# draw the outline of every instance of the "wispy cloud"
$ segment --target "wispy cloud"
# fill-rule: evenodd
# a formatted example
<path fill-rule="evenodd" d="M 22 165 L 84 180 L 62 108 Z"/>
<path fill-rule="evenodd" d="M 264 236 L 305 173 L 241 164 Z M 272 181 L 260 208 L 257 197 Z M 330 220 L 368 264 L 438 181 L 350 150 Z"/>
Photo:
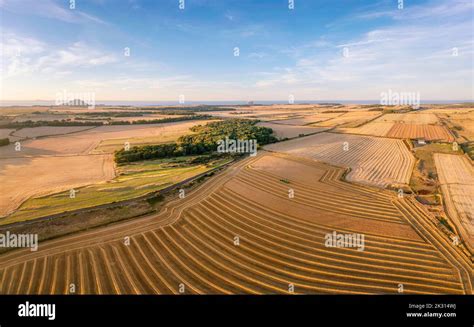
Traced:
<path fill-rule="evenodd" d="M 69 5 L 69 1 L 63 1 L 59 3 L 53 0 L 25 0 L 21 1 L 15 0 L 2 0 L 0 3 L 0 7 L 4 10 L 21 15 L 33 15 L 75 24 L 90 23 L 107 24 L 105 21 L 97 17 L 86 13 L 76 8 L 72 10 Z"/>
<path fill-rule="evenodd" d="M 362 99 L 377 98 L 382 88 L 411 88 L 432 99 L 440 97 L 454 96 L 463 97 L 472 94 L 473 82 L 472 78 L 473 70 L 472 60 L 474 53 L 472 22 L 472 3 L 455 3 L 451 9 L 450 2 L 438 3 L 427 6 L 413 9 L 409 14 L 398 16 L 396 21 L 390 25 L 371 30 L 358 37 L 326 47 L 324 51 L 313 52 L 309 44 L 293 48 L 287 53 L 295 58 L 295 62 L 255 81 L 255 88 L 279 88 L 288 92 L 294 89 L 325 90 L 328 98 L 344 98 L 347 93 L 360 93 L 356 96 Z M 446 16 L 456 16 L 440 24 Z M 457 56 L 453 55 L 453 48 L 457 48 Z M 343 48 L 347 48 L 346 56 L 343 55 Z M 311 97 L 311 92 L 302 96 Z"/>
<path fill-rule="evenodd" d="M 89 68 L 117 62 L 119 57 L 114 54 L 104 52 L 80 42 L 76 42 L 65 48 L 59 48 L 45 43 L 39 40 L 10 33 L 6 33 L 3 38 L 1 45 L 2 75 L 6 78 L 21 75 L 26 75 L 36 73 L 65 75 L 65 72 L 78 68 Z"/>

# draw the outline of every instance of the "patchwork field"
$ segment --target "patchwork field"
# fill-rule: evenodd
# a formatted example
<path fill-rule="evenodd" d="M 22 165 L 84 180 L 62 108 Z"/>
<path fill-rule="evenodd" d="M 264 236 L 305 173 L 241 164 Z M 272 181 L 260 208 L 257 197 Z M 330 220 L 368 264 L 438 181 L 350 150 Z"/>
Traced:
<path fill-rule="evenodd" d="M 267 127 L 272 129 L 277 138 L 281 139 L 286 138 L 292 138 L 297 137 L 301 135 L 306 135 L 324 131 L 328 129 L 328 128 L 304 126 L 296 126 L 279 124 L 267 122 L 259 123 L 258 122 L 258 126 Z"/>
<path fill-rule="evenodd" d="M 454 138 L 448 130 L 444 126 L 436 125 L 415 124 L 395 123 L 386 135 L 388 137 L 402 138 L 417 139 L 423 139 L 431 141 L 438 141 L 453 142 Z"/>
<path fill-rule="evenodd" d="M 88 130 L 97 127 L 91 126 L 75 126 L 61 127 L 57 127 L 43 126 L 45 127 L 23 128 L 11 134 L 19 139 L 30 138 L 59 135 L 75 133 Z"/>
<path fill-rule="evenodd" d="M 267 150 L 286 153 L 296 156 L 314 159 L 329 163 L 335 165 L 351 168 L 351 172 L 346 176 L 348 180 L 384 188 L 391 185 L 408 184 L 414 162 L 413 156 L 402 141 L 398 140 L 345 134 L 327 133 L 321 133 L 315 135 L 266 146 Z"/>
<path fill-rule="evenodd" d="M 102 126 L 73 134 L 61 136 L 57 136 L 26 141 L 22 142 L 22 151 L 15 151 L 14 145 L 5 146 L 0 148 L 0 158 L 11 157 L 22 157 L 44 155 L 64 155 L 87 154 L 91 153 L 99 145 L 99 149 L 95 152 L 104 152 L 100 147 L 101 142 L 108 140 L 118 140 L 111 146 L 108 145 L 107 151 L 110 153 L 117 149 L 123 148 L 126 141 L 130 142 L 130 146 L 139 145 L 132 141 L 140 138 L 141 142 L 148 142 L 147 138 L 155 140 L 160 138 L 168 142 L 176 139 L 180 136 L 190 132 L 188 128 L 200 124 L 204 124 L 208 121 L 188 121 L 184 122 L 176 122 L 160 124 L 134 125 L 122 125 Z"/>
<path fill-rule="evenodd" d="M 2 186 L 2 192 L 0 192 L 0 217 L 4 216 L 16 209 L 25 201 L 31 197 L 55 193 L 68 190 L 90 184 L 106 181 L 111 179 L 115 176 L 113 159 L 111 155 L 106 155 L 84 156 L 76 155 L 78 156 L 57 157 L 12 158 L 0 160 L 0 183 Z"/>
<path fill-rule="evenodd" d="M 14 129 L 0 129 L 0 138 L 4 138 L 8 137 L 10 133 L 14 131 Z"/>
<path fill-rule="evenodd" d="M 434 157 L 444 199 L 448 215 L 454 222 L 471 251 L 474 249 L 474 169 L 471 162 L 467 157 L 459 155 L 444 154 L 436 153 Z"/>
<path fill-rule="evenodd" d="M 45 242 L 34 252 L 25 249 L 0 255 L 0 294 L 70 294 L 71 284 L 75 286 L 76 294 L 268 294 L 274 293 L 365 294 L 398 294 L 402 284 L 404 294 L 472 294 L 469 265 L 448 244 L 441 235 L 431 229 L 428 215 L 410 198 L 398 199 L 391 193 L 339 181 L 343 170 L 320 163 L 272 156 L 260 155 L 243 161 L 210 180 L 182 199 L 177 198 L 167 204 L 160 214 L 133 220 Z M 365 237 L 364 249 L 325 246 L 325 235 L 333 233 L 363 233 Z M 288 187 L 295 189 L 295 198 L 288 198 Z M 125 236 L 130 237 L 130 245 L 123 244 Z"/>
<path fill-rule="evenodd" d="M 336 131 L 338 132 L 356 134 L 367 135 L 378 136 L 382 136 L 380 137 L 386 136 L 393 126 L 393 123 L 389 122 L 383 122 L 373 121 L 359 127 L 353 128 L 337 128 Z"/>
<path fill-rule="evenodd" d="M 461 137 L 460 142 L 468 141 L 474 141 L 474 110 L 466 110 L 462 111 L 458 110 L 443 110 L 437 112 L 436 115 L 445 122 L 451 129 L 454 133 Z"/>
<path fill-rule="evenodd" d="M 385 107 L 377 105 L 305 104 L 235 106 L 233 111 L 202 111 L 215 117 L 261 119 L 260 126 L 273 128 L 276 137 L 294 139 L 265 146 L 256 157 L 243 158 L 187 189 L 185 198 L 178 198 L 176 190 L 160 198 L 158 204 L 137 198 L 231 162 L 230 157 L 199 161 L 196 156 L 146 160 L 114 166 L 111 153 L 126 146 L 169 143 L 190 132 L 189 127 L 209 121 L 189 121 L 148 125 L 111 125 L 96 127 L 48 127 L 26 128 L 14 132 L 21 140 L 21 151 L 15 151 L 14 145 L 0 147 L 0 213 L 10 213 L 0 220 L 0 228 L 11 228 L 7 224 L 15 222 L 26 231 L 34 223 L 40 235 L 54 224 L 53 233 L 62 228 L 61 221 L 49 219 L 47 224 L 33 219 L 66 212 L 70 229 L 52 235 L 57 238 L 41 242 L 38 251 L 14 250 L 0 254 L 0 294 L 71 294 L 71 283 L 79 294 L 399 294 L 401 285 L 405 294 L 473 294 L 472 262 L 439 226 L 442 207 L 436 212 L 422 201 L 412 184 L 416 153 L 422 181 L 431 183 L 433 193 L 438 191 L 436 177 L 438 173 L 446 211 L 472 250 L 474 174 L 471 162 L 462 155 L 435 154 L 436 166 L 425 158 L 440 147 L 450 153 L 450 144 L 433 143 L 411 150 L 401 138 L 421 138 L 453 142 L 455 129 L 463 138 L 470 134 L 468 113 L 427 105 L 420 111 L 408 112 L 408 107 Z M 140 120 L 145 116 L 133 115 L 132 110 L 148 110 L 144 108 L 102 108 L 104 117 L 96 116 L 97 109 L 35 107 L 4 110 L 3 120 L 73 119 Z M 363 248 L 327 247 L 326 236 L 335 233 L 364 235 Z M 399 198 L 392 189 L 409 187 L 416 192 Z M 144 118 L 166 118 L 165 114 L 152 113 Z M 90 206 L 104 205 L 99 212 L 91 211 Z M 0 135 L 9 135 L 13 130 L 0 129 Z M 128 200 L 120 209 L 114 202 Z M 76 192 L 74 199 L 69 197 L 72 187 Z M 126 112 L 130 110 L 130 117 L 117 114 Z M 463 143 L 458 152 L 466 151 Z M 428 189 L 420 184 L 420 192 Z M 389 113 L 399 109 L 404 113 Z M 117 212 L 120 219 L 112 219 Z"/>
<path fill-rule="evenodd" d="M 378 111 L 372 111 L 354 110 L 343 114 L 331 119 L 326 120 L 315 124 L 313 124 L 317 126 L 328 127 L 338 126 L 336 127 L 357 127 L 372 119 L 376 118 L 376 117 L 381 115 L 382 113 Z"/>
<path fill-rule="evenodd" d="M 197 164 L 180 167 L 179 163 L 189 158 L 183 157 L 173 162 L 167 159 L 149 161 L 120 166 L 117 169 L 117 177 L 101 183 L 83 183 L 88 186 L 75 187 L 75 198 L 70 198 L 69 190 L 65 192 L 58 190 L 50 195 L 28 199 L 12 215 L 0 220 L 0 225 L 27 220 L 90 207 L 136 198 L 162 189 L 189 178 L 205 172 L 220 165 L 227 163 L 229 159 L 216 162 L 211 165 Z"/>
<path fill-rule="evenodd" d="M 66 191 L 75 188 L 110 180 L 114 178 L 114 164 L 112 156 L 113 151 L 124 147 L 125 142 L 129 142 L 130 146 L 153 143 L 170 142 L 176 140 L 179 136 L 190 133 L 189 128 L 198 124 L 202 124 L 207 121 L 190 121 L 161 124 L 139 125 L 102 126 L 81 131 L 85 127 L 40 127 L 23 129 L 16 132 L 19 136 L 32 138 L 25 140 L 21 141 L 21 151 L 15 151 L 15 144 L 0 147 L 0 183 L 2 183 L 2 192 L 0 196 L 0 217 L 9 214 L 28 199 Z M 33 209 L 25 208 L 27 217 L 31 217 Z M 51 134 L 65 134 L 34 139 L 33 137 L 43 136 Z M 99 193 L 106 201 L 115 194 L 106 195 Z M 21 218 L 26 213 L 21 211 L 20 216 L 11 218 Z M 65 194 L 58 194 L 61 199 Z M 47 202 L 42 206 L 50 206 Z M 92 204 L 99 200 L 93 199 Z M 65 205 L 64 210 L 70 206 Z M 146 184 L 146 178 L 142 181 Z"/>
<path fill-rule="evenodd" d="M 298 126 L 314 124 L 326 121 L 332 119 L 333 119 L 346 113 L 343 112 L 341 113 L 323 113 L 311 114 L 290 119 L 276 120 L 272 121 L 275 123 L 289 125 L 298 125 Z"/>
<path fill-rule="evenodd" d="M 379 122 L 401 123 L 412 124 L 435 124 L 439 122 L 439 121 L 436 115 L 432 113 L 414 112 L 408 113 L 391 113 L 387 114 L 374 121 Z"/>

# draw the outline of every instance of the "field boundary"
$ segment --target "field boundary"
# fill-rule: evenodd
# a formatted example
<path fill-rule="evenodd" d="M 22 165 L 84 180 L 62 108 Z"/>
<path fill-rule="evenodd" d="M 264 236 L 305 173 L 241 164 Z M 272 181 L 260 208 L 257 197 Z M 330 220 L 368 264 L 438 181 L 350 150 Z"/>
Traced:
<path fill-rule="evenodd" d="M 207 171 L 191 177 L 179 182 L 166 187 L 160 190 L 151 192 L 141 196 L 126 200 L 108 203 L 89 207 L 75 210 L 67 211 L 61 213 L 45 216 L 23 221 L 0 225 L 0 231 L 14 227 L 21 227 L 46 221 L 51 221 L 68 215 L 94 211 L 96 210 L 110 208 L 120 207 L 143 200 L 147 200 L 160 195 L 164 195 L 169 193 L 175 189 L 216 171 L 222 169 L 235 162 L 236 160 L 211 169 Z"/>

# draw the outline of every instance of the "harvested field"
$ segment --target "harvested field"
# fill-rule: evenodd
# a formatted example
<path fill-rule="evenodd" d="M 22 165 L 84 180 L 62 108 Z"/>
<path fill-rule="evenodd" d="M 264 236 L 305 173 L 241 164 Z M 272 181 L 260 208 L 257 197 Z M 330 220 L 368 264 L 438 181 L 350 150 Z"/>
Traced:
<path fill-rule="evenodd" d="M 42 112 L 44 113 L 36 114 L 25 114 L 19 115 L 15 117 L 14 122 L 36 121 L 48 121 L 63 120 L 72 119 L 75 117 L 74 116 L 66 114 L 54 113 L 48 113 Z"/>
<path fill-rule="evenodd" d="M 104 183 L 94 184 L 78 188 L 76 188 L 76 196 L 72 201 L 69 196 L 69 191 L 61 192 L 41 197 L 31 198 L 22 204 L 19 209 L 12 214 L 0 220 L 0 224 L 6 224 L 38 218 L 61 213 L 66 211 L 70 211 L 132 199 L 160 190 L 189 178 L 205 172 L 222 164 L 226 163 L 231 159 L 227 159 L 209 166 L 205 165 L 192 165 L 181 167 L 168 166 L 169 160 L 161 160 L 142 162 L 126 165 L 119 166 L 117 169 L 117 177 Z"/>
<path fill-rule="evenodd" d="M 468 120 L 470 119 L 462 120 L 455 120 L 451 120 L 455 127 L 456 126 L 460 126 L 462 130 L 458 130 L 456 127 L 454 128 L 457 132 L 459 134 L 469 141 L 474 141 L 474 119 Z"/>
<path fill-rule="evenodd" d="M 413 156 L 401 140 L 397 140 L 344 134 L 328 133 L 321 133 L 316 135 L 274 144 L 265 147 L 271 151 L 282 152 L 301 157 L 309 158 L 326 162 L 335 165 L 351 168 L 351 172 L 347 175 L 347 180 L 384 188 L 391 185 L 408 184 L 414 162 Z M 347 151 L 343 149 L 347 145 Z"/>
<path fill-rule="evenodd" d="M 340 128 L 336 129 L 337 132 L 357 134 L 365 135 L 382 136 L 380 137 L 386 136 L 394 124 L 390 122 L 379 122 L 373 121 L 356 128 Z"/>
<path fill-rule="evenodd" d="M 0 138 L 9 138 L 11 139 L 10 133 L 14 132 L 16 130 L 12 129 L 0 129 Z"/>
<path fill-rule="evenodd" d="M 25 138 L 32 138 L 48 136 L 60 135 L 74 133 L 91 129 L 97 127 L 91 126 L 75 126 L 61 127 L 57 127 L 43 126 L 45 127 L 24 128 L 14 132 L 12 135 L 22 139 Z"/>
<path fill-rule="evenodd" d="M 439 121 L 436 115 L 432 113 L 411 112 L 409 113 L 392 113 L 386 114 L 376 120 L 376 122 L 404 123 L 409 124 L 435 124 L 439 122 Z"/>
<path fill-rule="evenodd" d="M 110 119 L 113 121 L 126 121 L 131 122 L 143 120 L 152 120 L 170 118 L 177 118 L 184 117 L 184 115 L 176 115 L 156 114 L 147 114 L 142 116 L 126 117 L 111 117 Z"/>
<path fill-rule="evenodd" d="M 312 114 L 299 117 L 290 119 L 276 120 L 271 121 L 278 124 L 292 125 L 296 125 L 298 126 L 314 124 L 329 120 L 335 118 L 344 114 L 345 113 L 320 113 L 316 114 Z"/>
<path fill-rule="evenodd" d="M 357 127 L 372 119 L 376 118 L 378 116 L 382 115 L 382 113 L 377 111 L 372 111 L 354 110 L 343 114 L 331 119 L 326 120 L 322 122 L 314 124 L 315 126 L 330 127 L 336 126 L 339 127 Z"/>
<path fill-rule="evenodd" d="M 0 208 L 0 217 L 8 214 L 19 207 L 24 201 L 31 198 L 60 192 L 87 185 L 110 180 L 115 176 L 112 152 L 123 147 L 125 142 L 129 142 L 131 146 L 144 144 L 174 141 L 180 136 L 190 132 L 189 128 L 195 125 L 205 123 L 205 121 L 190 121 L 148 125 L 103 126 L 80 131 L 85 127 L 45 127 L 29 128 L 19 131 L 20 135 L 27 137 L 43 136 L 52 133 L 70 133 L 70 134 L 31 139 L 21 141 L 21 151 L 15 151 L 15 144 L 0 147 L 0 180 L 4 186 L 2 194 Z M 30 208 L 26 216 L 32 217 L 34 209 Z M 130 189 L 130 194 L 134 194 L 134 189 Z M 108 199 L 107 195 L 103 196 L 103 200 Z"/>
<path fill-rule="evenodd" d="M 0 183 L 2 186 L 2 191 L 0 194 L 0 216 L 4 216 L 16 209 L 26 200 L 31 197 L 40 196 L 55 193 L 90 184 L 106 181 L 115 177 L 113 159 L 111 155 L 97 155 L 95 156 L 44 157 L 28 158 L 22 158 L 0 159 Z"/>
<path fill-rule="evenodd" d="M 474 250 L 474 169 L 471 162 L 466 156 L 436 153 L 434 158 L 448 215 L 452 219 L 471 251 Z"/>
<path fill-rule="evenodd" d="M 299 126 L 285 125 L 267 122 L 259 123 L 258 122 L 258 126 L 267 127 L 272 129 L 277 138 L 281 139 L 286 138 L 292 138 L 297 137 L 301 135 L 306 135 L 324 131 L 329 128 L 323 128 L 304 126 Z"/>
<path fill-rule="evenodd" d="M 189 128 L 199 124 L 204 124 L 208 121 L 189 121 L 185 122 L 176 122 L 160 124 L 140 125 L 123 125 L 103 126 L 69 135 L 44 138 L 22 142 L 22 151 L 15 151 L 13 145 L 7 146 L 0 148 L 0 158 L 11 157 L 22 157 L 44 155 L 64 155 L 87 154 L 92 152 L 95 148 L 99 146 L 96 152 L 101 153 L 111 152 L 124 146 L 124 142 L 129 141 L 131 146 L 138 145 L 133 143 L 134 138 L 151 138 L 153 139 L 160 138 L 168 142 L 176 139 L 180 136 L 189 133 Z M 100 144 L 106 140 L 118 140 L 111 146 L 107 145 L 106 150 L 101 149 Z"/>
<path fill-rule="evenodd" d="M 454 137 L 450 133 L 444 126 L 434 125 L 415 124 L 395 123 L 386 136 L 389 137 L 400 138 L 419 139 L 423 139 L 431 141 L 437 141 L 454 142 Z"/>
<path fill-rule="evenodd" d="M 461 137 L 459 141 L 461 142 L 468 141 L 474 141 L 474 111 L 466 109 L 467 110 L 440 110 L 436 113 L 438 117 L 442 120 L 448 125 L 452 132 Z"/>
<path fill-rule="evenodd" d="M 403 283 L 405 294 L 469 294 L 473 292 L 469 277 L 469 265 L 431 227 L 425 212 L 411 199 L 398 199 L 391 193 L 339 181 L 343 170 L 320 163 L 282 158 L 263 159 L 265 154 L 241 162 L 202 185 L 183 199 L 177 199 L 168 203 L 160 214 L 129 221 L 44 242 L 36 253 L 25 249 L 0 255 L 0 294 L 69 294 L 69 284 L 74 283 L 77 294 L 287 294 L 291 283 L 294 287 L 294 293 L 345 294 L 398 294 L 399 283 Z M 364 249 L 325 246 L 325 235 L 333 233 L 352 233 L 358 230 L 366 235 Z M 305 174 L 306 180 L 294 180 L 284 172 L 297 169 Z M 295 198 L 289 199 L 287 195 L 288 185 L 280 182 L 280 178 L 288 178 L 290 184 L 295 190 Z M 268 201 L 285 203 L 273 209 L 256 199 L 255 195 Z M 287 212 L 293 204 L 315 215 L 302 215 L 303 211 Z M 124 245 L 124 236 L 130 237 L 130 245 Z M 240 243 L 234 243 L 237 236 Z"/>

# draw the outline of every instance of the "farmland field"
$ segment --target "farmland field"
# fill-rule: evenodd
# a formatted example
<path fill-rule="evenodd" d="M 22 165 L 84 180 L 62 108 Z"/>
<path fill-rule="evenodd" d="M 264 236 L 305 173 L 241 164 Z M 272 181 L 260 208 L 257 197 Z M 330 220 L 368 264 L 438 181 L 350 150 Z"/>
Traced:
<path fill-rule="evenodd" d="M 474 326 L 469 304 L 474 303 L 474 0 L 389 1 L 209 0 L 0 0 L 0 227 L 0 296 L 6 299 L 0 306 L 0 327 L 50 321 L 68 327 L 71 320 L 87 325 L 143 320 L 161 324 L 170 315 L 179 323 L 218 320 L 222 315 L 247 325 L 255 322 L 253 310 L 268 324 L 283 317 L 315 323 L 369 327 L 370 323 L 408 325 Z M 295 294 L 310 299 L 308 309 Z"/>
<path fill-rule="evenodd" d="M 0 129 L 0 138 L 5 138 L 9 137 L 10 133 L 16 131 L 13 129 Z"/>
<path fill-rule="evenodd" d="M 187 121 L 185 122 L 176 122 L 159 124 L 139 125 L 124 125 L 102 126 L 81 132 L 76 133 L 69 135 L 61 135 L 22 142 L 22 151 L 15 151 L 14 145 L 7 146 L 0 148 L 0 158 L 5 157 L 20 157 L 40 155 L 65 155 L 88 154 L 96 148 L 102 141 L 118 139 L 118 141 L 106 150 L 113 153 L 113 149 L 123 148 L 123 141 L 139 138 L 144 142 L 148 138 L 154 139 L 158 138 L 162 138 L 168 141 L 177 139 L 181 135 L 189 133 L 189 128 L 199 124 L 205 124 L 207 121 Z M 138 145 L 131 142 L 130 146 Z"/>
<path fill-rule="evenodd" d="M 340 113 L 322 113 L 312 114 L 294 118 L 288 119 L 280 119 L 272 122 L 276 123 L 288 125 L 300 125 L 298 126 L 306 125 L 315 124 L 329 120 L 335 118 L 344 114 L 344 112 Z"/>
<path fill-rule="evenodd" d="M 453 142 L 454 138 L 444 126 L 435 125 L 417 124 L 413 124 L 395 123 L 386 135 L 388 137 L 403 138 L 418 139 L 418 138 L 432 141 L 439 140 L 447 142 Z"/>
<path fill-rule="evenodd" d="M 399 198 L 392 188 L 408 188 L 416 160 L 404 140 L 384 137 L 398 125 L 446 128 L 440 124 L 427 125 L 435 114 L 419 116 L 423 124 L 415 124 L 412 113 L 396 114 L 397 120 L 381 111 L 353 106 L 277 105 L 237 108 L 233 111 L 211 112 L 217 116 L 227 118 L 257 118 L 263 120 L 257 125 L 272 128 L 276 137 L 295 139 L 264 146 L 257 156 L 237 161 L 202 184 L 198 183 L 182 198 L 170 191 L 156 208 L 136 203 L 137 199 L 230 162 L 229 158 L 217 159 L 211 163 L 191 163 L 194 157 L 188 156 L 132 162 L 115 166 L 111 154 L 125 145 L 153 145 L 175 142 L 179 136 L 190 133 L 189 128 L 208 121 L 194 121 L 147 125 L 114 125 L 95 127 L 39 127 L 17 130 L 16 134 L 29 138 L 21 141 L 21 151 L 15 151 L 13 144 L 0 148 L 0 181 L 6 188 L 2 202 L 8 215 L 0 220 L 0 228 L 42 223 L 35 218 L 64 214 L 68 218 L 83 219 L 93 206 L 103 205 L 103 210 L 88 216 L 95 229 L 87 230 L 88 223 L 68 226 L 70 235 L 56 227 L 52 231 L 53 239 L 41 242 L 37 253 L 27 249 L 10 251 L 0 255 L 0 294 L 69 294 L 71 282 L 78 294 L 398 294 L 401 283 L 406 294 L 472 294 L 472 272 L 467 258 L 436 225 L 438 219 L 410 194 Z M 449 215 L 451 210 L 467 212 L 473 206 L 462 193 L 470 188 L 459 189 L 451 182 L 441 186 Z M 365 238 L 364 249 L 328 247 L 324 239 L 331 233 L 360 234 Z M 133 217 L 134 211 L 121 213 L 118 220 L 113 219 L 114 211 L 108 210 L 121 201 L 136 205 L 140 217 Z M 78 115 L 83 112 L 64 111 L 64 115 Z M 310 123 L 322 118 L 323 126 Z M 126 237 L 130 239 L 130 245 L 123 244 Z M 75 197 L 70 197 L 70 189 L 75 190 Z M 41 225 L 39 231 L 51 231 Z M 451 147 L 445 143 L 436 147 Z"/>
<path fill-rule="evenodd" d="M 321 132 L 327 130 L 328 128 L 315 127 L 307 126 L 298 126 L 286 125 L 269 122 L 263 122 L 258 124 L 258 126 L 266 127 L 271 128 L 274 132 L 275 136 L 280 139 L 285 138 L 292 138 L 297 137 L 301 135 L 306 135 Z"/>
<path fill-rule="evenodd" d="M 175 198 L 159 214 L 72 235 L 43 243 L 38 251 L 21 250 L 0 255 L 0 294 L 70 294 L 71 284 L 75 285 L 75 294 L 261 294 L 277 293 L 362 294 L 398 294 L 402 282 L 405 294 L 461 294 L 473 292 L 469 277 L 469 265 L 446 242 L 441 235 L 431 230 L 428 216 L 412 198 L 399 199 L 390 192 L 346 183 L 340 180 L 343 170 L 318 162 L 264 154 L 239 163 L 204 184 L 183 199 Z M 334 233 L 365 233 L 365 249 L 326 247 L 325 234 Z M 288 198 L 288 187 L 294 188 L 295 198 Z M 124 245 L 124 237 L 130 237 L 130 245 Z M 297 169 L 301 174 L 286 174 Z M 283 177 L 289 184 L 280 182 Z"/>
<path fill-rule="evenodd" d="M 459 110 L 444 110 L 436 113 L 438 117 L 439 117 L 446 122 L 453 132 L 461 137 L 460 140 L 461 142 L 466 141 L 474 141 L 474 111 L 470 110 L 461 111 Z"/>
<path fill-rule="evenodd" d="M 474 249 L 474 169 L 471 162 L 467 157 L 459 155 L 443 154 L 436 153 L 434 157 L 443 195 L 449 216 L 454 222 L 461 233 L 461 235 L 471 249 Z"/>
<path fill-rule="evenodd" d="M 90 184 L 106 181 L 115 177 L 113 160 L 111 155 L 104 155 L 88 156 L 76 155 L 78 156 L 58 157 L 41 157 L 0 159 L 0 183 L 2 186 L 2 191 L 0 194 L 0 217 L 6 215 L 19 207 L 24 201 L 33 196 L 39 196 L 68 190 Z"/>
<path fill-rule="evenodd" d="M 381 115 L 381 112 L 373 111 L 353 110 L 355 111 L 350 111 L 334 118 L 329 119 L 313 124 L 314 126 L 331 127 L 335 126 L 342 127 L 356 127 L 363 124 L 368 121 L 377 117 Z"/>
<path fill-rule="evenodd" d="M 295 156 L 309 158 L 344 167 L 351 167 L 351 172 L 347 175 L 348 180 L 380 187 L 386 187 L 392 185 L 408 184 L 414 162 L 414 158 L 402 141 L 390 139 L 343 134 L 329 133 L 321 133 L 315 135 L 289 141 L 270 145 L 265 148 L 268 150 L 290 154 Z"/>
<path fill-rule="evenodd" d="M 374 121 L 379 122 L 404 123 L 407 124 L 435 124 L 439 121 L 436 115 L 432 113 L 410 112 L 412 113 L 392 113 L 386 114 Z"/>
<path fill-rule="evenodd" d="M 32 138 L 57 135 L 75 133 L 91 129 L 96 127 L 92 126 L 82 126 L 60 127 L 51 127 L 49 126 L 47 127 L 23 128 L 13 133 L 12 132 L 12 136 L 23 139 L 24 138 Z"/>
<path fill-rule="evenodd" d="M 381 122 L 373 121 L 359 127 L 353 128 L 339 128 L 335 130 L 343 133 L 349 133 L 365 135 L 380 136 L 382 137 L 387 135 L 394 123 L 388 122 Z"/>
<path fill-rule="evenodd" d="M 3 192 L 0 197 L 0 217 L 10 214 L 28 199 L 68 191 L 72 188 L 81 187 L 111 180 L 115 175 L 112 155 L 113 151 L 124 147 L 125 142 L 129 142 L 130 146 L 175 141 L 179 136 L 190 133 L 189 128 L 198 124 L 204 124 L 205 121 L 171 122 L 164 124 L 105 126 L 83 129 L 86 127 L 39 127 L 23 129 L 15 132 L 23 137 L 33 137 L 51 134 L 65 133 L 64 134 L 34 139 L 21 140 L 21 151 L 16 151 L 15 144 L 0 147 L 0 180 Z M 61 209 L 50 207 L 50 211 L 39 210 L 35 215 L 33 208 L 25 215 L 25 207 L 18 217 L 27 217 L 38 216 L 40 212 L 47 213 L 56 212 Z M 103 201 L 109 201 L 113 194 L 103 197 Z M 69 203 L 63 209 L 76 206 Z M 21 219 L 14 215 L 12 220 Z M 92 204 L 101 200 L 93 199 Z M 48 207 L 48 203 L 40 205 Z M 64 194 L 55 196 L 61 198 Z"/>
<path fill-rule="evenodd" d="M 164 188 L 186 179 L 207 171 L 225 162 L 218 162 L 211 166 L 201 165 L 196 165 L 179 167 L 179 162 L 187 158 L 180 158 L 180 161 L 159 160 L 120 166 L 117 169 L 118 176 L 103 183 L 98 183 L 92 179 L 86 183 L 88 186 L 77 185 L 75 191 L 75 197 L 71 199 L 69 189 L 66 193 L 58 190 L 53 194 L 46 196 L 32 198 L 27 201 L 16 211 L 11 215 L 0 220 L 0 224 L 6 224 L 60 213 L 114 202 L 132 199 Z M 100 156 L 89 156 L 92 157 L 102 157 Z M 178 163 L 178 167 L 173 166 Z"/>

